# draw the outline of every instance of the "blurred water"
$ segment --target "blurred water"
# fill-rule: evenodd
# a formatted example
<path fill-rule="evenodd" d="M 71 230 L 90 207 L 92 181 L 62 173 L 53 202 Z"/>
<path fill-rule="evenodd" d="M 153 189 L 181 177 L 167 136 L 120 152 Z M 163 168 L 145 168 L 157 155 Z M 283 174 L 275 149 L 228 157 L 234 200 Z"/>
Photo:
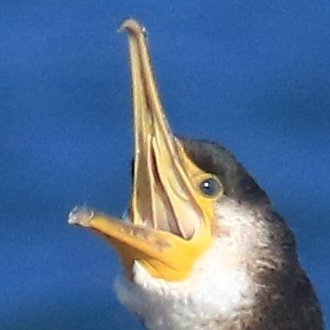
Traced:
<path fill-rule="evenodd" d="M 69 226 L 66 222 L 67 212 L 77 204 L 87 204 L 118 216 L 122 214 L 129 200 L 129 165 L 132 147 L 129 78 L 127 56 L 126 36 L 115 32 L 122 18 L 131 15 L 140 19 L 148 27 L 155 66 L 168 115 L 176 133 L 220 141 L 234 152 L 271 196 L 277 208 L 287 219 L 297 235 L 301 259 L 315 284 L 328 320 L 330 316 L 329 210 L 330 110 L 330 48 L 330 5 L 324 1 L 217 1 L 107 2 L 102 0 L 70 1 L 3 1 L 0 5 L 0 112 L 0 171 L 1 175 L 0 196 L 1 227 L 0 236 L 0 329 L 50 329 L 139 329 L 136 320 L 116 303 L 111 284 L 119 270 L 116 256 L 106 243 L 88 232 Z"/>

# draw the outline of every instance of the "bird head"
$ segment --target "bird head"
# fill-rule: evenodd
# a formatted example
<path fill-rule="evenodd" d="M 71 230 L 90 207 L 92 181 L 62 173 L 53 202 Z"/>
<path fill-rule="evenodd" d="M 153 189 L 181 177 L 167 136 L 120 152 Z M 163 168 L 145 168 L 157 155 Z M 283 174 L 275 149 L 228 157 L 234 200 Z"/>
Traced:
<path fill-rule="evenodd" d="M 151 63 L 145 29 L 134 19 L 126 19 L 120 29 L 128 32 L 132 82 L 135 152 L 134 151 L 132 196 L 127 219 L 117 219 L 95 210 L 84 208 L 76 208 L 69 214 L 69 222 L 95 231 L 112 244 L 121 257 L 128 280 L 124 286 L 118 285 L 117 293 L 120 301 L 129 306 L 152 329 L 163 329 L 220 328 L 243 328 L 259 329 L 272 328 L 322 328 L 322 319 L 317 299 L 309 282 L 297 260 L 294 236 L 283 219 L 274 212 L 267 196 L 246 171 L 226 149 L 210 142 L 178 138 L 173 134 L 162 106 Z M 292 311 L 292 306 L 302 306 L 300 310 Z M 301 316 L 305 315 L 308 308 L 310 312 L 305 320 Z M 314 326 L 295 326 L 308 323 Z"/>

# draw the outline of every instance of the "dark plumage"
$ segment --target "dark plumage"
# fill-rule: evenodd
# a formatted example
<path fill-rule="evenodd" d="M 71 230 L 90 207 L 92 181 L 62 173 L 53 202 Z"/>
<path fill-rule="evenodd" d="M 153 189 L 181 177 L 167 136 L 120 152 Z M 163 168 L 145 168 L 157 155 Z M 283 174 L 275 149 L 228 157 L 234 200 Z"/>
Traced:
<path fill-rule="evenodd" d="M 261 204 L 265 204 L 269 203 L 269 199 L 263 190 L 259 187 L 251 176 L 247 172 L 244 168 L 227 149 L 215 143 L 202 140 L 197 140 L 182 138 L 180 139 L 183 143 L 185 150 L 193 161 L 202 169 L 207 172 L 217 175 L 224 186 L 224 192 L 228 197 L 238 201 Z"/>

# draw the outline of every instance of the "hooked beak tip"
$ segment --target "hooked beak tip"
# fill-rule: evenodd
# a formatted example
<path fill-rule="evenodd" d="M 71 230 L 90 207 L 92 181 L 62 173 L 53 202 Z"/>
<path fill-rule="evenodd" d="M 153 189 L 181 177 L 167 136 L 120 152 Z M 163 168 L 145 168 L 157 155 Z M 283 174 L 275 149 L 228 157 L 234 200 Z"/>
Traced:
<path fill-rule="evenodd" d="M 91 221 L 94 216 L 94 211 L 85 207 L 81 207 L 75 206 L 70 212 L 68 218 L 68 222 L 69 224 L 78 225 L 84 227 L 90 227 L 90 223 Z"/>
<path fill-rule="evenodd" d="M 130 17 L 124 19 L 120 25 L 118 31 L 118 32 L 122 32 L 126 30 L 131 33 L 140 34 L 142 33 L 144 36 L 146 33 L 146 28 L 142 25 L 135 19 Z"/>

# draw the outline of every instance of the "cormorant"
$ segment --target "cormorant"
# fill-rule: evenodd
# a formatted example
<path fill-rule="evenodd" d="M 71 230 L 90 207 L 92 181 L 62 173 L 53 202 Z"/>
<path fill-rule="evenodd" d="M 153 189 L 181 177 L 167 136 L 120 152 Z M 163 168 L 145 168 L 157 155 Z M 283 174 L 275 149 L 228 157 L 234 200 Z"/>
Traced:
<path fill-rule="evenodd" d="M 119 300 L 138 316 L 148 329 L 159 330 L 203 329 L 286 330 L 320 330 L 324 327 L 319 303 L 313 288 L 298 259 L 295 240 L 292 232 L 282 217 L 275 212 L 266 194 L 230 152 L 217 144 L 199 140 L 191 140 L 174 136 L 163 111 L 150 59 L 145 29 L 135 19 L 125 19 L 120 28 L 128 32 L 130 53 L 135 131 L 135 153 L 134 157 L 132 198 L 127 219 L 118 220 L 96 211 L 85 208 L 75 208 L 70 214 L 68 222 L 92 229 L 106 238 L 120 254 L 126 275 L 115 284 Z"/>

